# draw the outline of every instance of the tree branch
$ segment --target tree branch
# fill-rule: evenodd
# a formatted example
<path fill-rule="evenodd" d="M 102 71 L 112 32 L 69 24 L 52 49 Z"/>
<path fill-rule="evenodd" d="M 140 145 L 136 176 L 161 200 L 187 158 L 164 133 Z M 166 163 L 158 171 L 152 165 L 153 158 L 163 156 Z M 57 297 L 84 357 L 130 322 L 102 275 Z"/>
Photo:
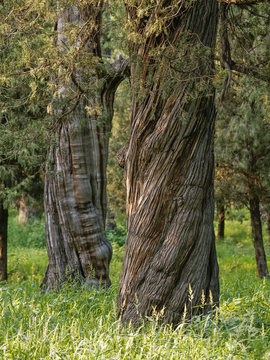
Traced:
<path fill-rule="evenodd" d="M 231 69 L 237 72 L 242 74 L 251 76 L 255 78 L 266 82 L 270 84 L 270 74 L 262 73 L 254 68 L 252 67 L 246 66 L 245 64 L 241 64 L 233 63 L 231 67 Z"/>
<path fill-rule="evenodd" d="M 111 90 L 111 91 L 115 91 L 120 83 L 126 78 L 130 76 L 130 63 L 129 58 L 124 59 L 120 53 L 116 57 L 115 61 L 111 64 L 110 64 L 109 68 L 105 66 L 106 75 L 104 77 L 106 80 L 106 91 Z"/>
<path fill-rule="evenodd" d="M 117 54 L 116 58 L 112 65 L 115 70 L 115 75 L 113 76 L 120 76 L 129 77 L 130 75 L 130 63 L 129 58 L 123 58 L 121 54 Z"/>
<path fill-rule="evenodd" d="M 105 78 L 107 83 L 111 82 L 114 79 L 118 79 L 116 78 L 120 77 L 122 81 L 125 77 L 129 77 L 130 75 L 130 63 L 129 58 L 124 59 L 121 54 L 118 54 L 114 62 L 109 64 L 108 63 L 100 62 L 97 65 L 96 70 L 99 77 L 100 78 Z"/>
<path fill-rule="evenodd" d="M 270 1 L 268 0 L 218 0 L 219 3 L 231 4 L 238 5 L 249 5 L 261 3 L 266 3 Z"/>
<path fill-rule="evenodd" d="M 259 67 L 253 66 L 248 66 L 243 63 L 240 64 L 235 62 L 231 57 L 231 51 L 228 33 L 228 25 L 227 13 L 230 6 L 230 3 L 235 4 L 244 3 L 244 1 L 238 1 L 236 0 L 232 1 L 228 1 L 218 0 L 221 2 L 220 7 L 220 58 L 219 60 L 221 65 L 227 72 L 227 78 L 225 79 L 221 95 L 221 103 L 223 103 L 232 77 L 232 70 L 242 74 L 248 75 L 260 80 L 270 83 L 270 74 L 264 73 L 256 69 Z"/>

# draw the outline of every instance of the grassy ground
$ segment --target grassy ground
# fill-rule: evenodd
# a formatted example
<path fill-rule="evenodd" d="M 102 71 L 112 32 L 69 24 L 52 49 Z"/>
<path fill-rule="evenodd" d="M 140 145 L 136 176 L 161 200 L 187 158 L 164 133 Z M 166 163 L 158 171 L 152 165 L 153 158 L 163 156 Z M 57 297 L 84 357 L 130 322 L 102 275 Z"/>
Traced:
<path fill-rule="evenodd" d="M 256 268 L 248 219 L 243 218 L 242 225 L 234 215 L 226 225 L 226 238 L 218 244 L 218 250 L 220 269 L 221 305 L 217 315 L 193 318 L 191 324 L 185 327 L 180 325 L 175 331 L 168 326 L 157 326 L 157 322 L 153 319 L 147 324 L 136 330 L 131 328 L 121 329 L 116 318 L 117 313 L 116 300 L 123 250 L 123 233 L 119 231 L 109 235 L 114 247 L 114 253 L 111 269 L 112 285 L 110 289 L 90 292 L 85 288 L 65 287 L 58 293 L 40 293 L 39 286 L 46 268 L 47 257 L 44 245 L 43 225 L 38 222 L 24 227 L 19 226 L 14 215 L 10 220 L 9 236 L 9 281 L 0 287 L 0 359 L 51 359 L 175 359 L 270 359 L 270 280 L 259 280 L 256 276 Z M 270 254 L 267 244 L 268 255 L 270 259 Z"/>

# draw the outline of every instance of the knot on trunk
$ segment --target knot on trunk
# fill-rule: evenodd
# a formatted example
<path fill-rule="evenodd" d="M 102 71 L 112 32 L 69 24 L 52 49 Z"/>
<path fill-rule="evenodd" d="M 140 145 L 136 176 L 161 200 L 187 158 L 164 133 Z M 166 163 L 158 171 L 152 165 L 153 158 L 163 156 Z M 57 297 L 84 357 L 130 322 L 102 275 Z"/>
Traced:
<path fill-rule="evenodd" d="M 128 142 L 117 152 L 116 156 L 118 164 L 121 168 L 124 168 L 125 167 L 126 159 L 127 152 L 129 143 Z"/>

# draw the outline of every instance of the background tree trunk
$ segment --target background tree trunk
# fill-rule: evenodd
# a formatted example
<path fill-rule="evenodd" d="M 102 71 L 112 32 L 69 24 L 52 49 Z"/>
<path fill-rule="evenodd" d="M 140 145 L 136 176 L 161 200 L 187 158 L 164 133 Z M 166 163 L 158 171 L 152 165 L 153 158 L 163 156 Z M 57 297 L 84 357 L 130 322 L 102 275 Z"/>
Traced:
<path fill-rule="evenodd" d="M 214 89 L 210 82 L 214 67 L 211 52 L 215 45 L 218 13 L 216 0 L 193 1 L 188 8 L 178 2 L 172 3 L 167 8 L 166 1 L 162 1 L 151 13 L 147 19 L 136 19 L 137 11 L 133 1 L 127 8 L 129 16 L 140 40 L 132 46 L 138 57 L 131 67 L 132 89 L 132 107 L 131 132 L 125 164 L 127 195 L 127 238 L 118 299 L 119 315 L 123 322 L 136 321 L 142 316 L 151 315 L 154 311 L 163 312 L 163 322 L 179 323 L 187 305 L 187 317 L 210 308 L 193 307 L 202 303 L 203 292 L 207 303 L 217 304 L 219 300 L 218 266 L 217 262 L 213 224 L 214 210 L 214 192 L 213 185 L 214 167 L 213 144 L 215 111 L 214 100 Z M 163 10 L 167 17 L 158 19 L 167 32 L 151 35 L 151 25 Z M 201 54 L 197 58 L 195 49 Z"/>
<path fill-rule="evenodd" d="M 69 88 L 65 83 L 60 89 L 62 102 L 68 98 L 74 90 L 79 91 L 75 104 L 70 105 L 69 110 L 65 109 L 60 121 L 56 122 L 56 144 L 51 146 L 48 156 L 45 180 L 45 195 L 46 239 L 49 264 L 42 285 L 48 288 L 59 287 L 61 283 L 69 279 L 81 281 L 85 281 L 90 285 L 96 285 L 100 284 L 110 285 L 109 272 L 109 264 L 112 254 L 112 248 L 105 235 L 105 223 L 107 207 L 106 180 L 106 170 L 109 134 L 111 129 L 114 96 L 117 86 L 124 77 L 121 65 L 116 64 L 117 71 L 112 67 L 109 73 L 100 75 L 97 69 L 91 73 L 91 77 L 86 81 L 91 84 L 90 89 L 80 83 L 85 74 L 85 68 L 78 66 L 71 76 L 73 83 Z M 69 9 L 61 13 L 58 23 L 58 38 L 59 44 L 68 44 L 63 32 L 67 24 L 79 24 L 85 21 L 90 27 L 85 30 L 86 39 L 81 39 L 78 46 L 84 45 L 84 51 L 83 55 L 87 54 L 88 58 L 101 58 L 100 41 L 99 41 L 101 21 L 102 0 L 95 5 L 89 5 L 82 9 L 75 7 Z M 59 112 L 59 105 L 55 103 L 55 113 Z"/>
<path fill-rule="evenodd" d="M 222 239 L 224 238 L 225 230 L 225 208 L 223 204 L 217 204 L 217 208 L 218 226 L 218 233 L 217 235 L 218 239 Z"/>
<path fill-rule="evenodd" d="M 267 216 L 267 225 L 268 239 L 268 244 L 270 248 L 270 214 L 268 211 Z"/>
<path fill-rule="evenodd" d="M 2 202 L 0 202 L 0 281 L 8 280 L 7 279 L 7 244 L 8 224 L 8 210 L 4 208 Z"/>
<path fill-rule="evenodd" d="M 260 203 L 259 198 L 254 188 L 253 184 L 249 183 L 249 197 L 250 213 L 253 238 L 257 268 L 257 273 L 259 278 L 265 277 L 269 277 L 269 273 L 266 258 L 263 241 L 262 228 L 260 212 Z"/>
<path fill-rule="evenodd" d="M 27 204 L 26 203 L 25 199 L 23 195 L 22 194 L 19 203 L 19 213 L 18 220 L 21 225 L 22 223 L 22 225 L 27 223 L 29 218 L 29 214 L 30 210 Z"/>

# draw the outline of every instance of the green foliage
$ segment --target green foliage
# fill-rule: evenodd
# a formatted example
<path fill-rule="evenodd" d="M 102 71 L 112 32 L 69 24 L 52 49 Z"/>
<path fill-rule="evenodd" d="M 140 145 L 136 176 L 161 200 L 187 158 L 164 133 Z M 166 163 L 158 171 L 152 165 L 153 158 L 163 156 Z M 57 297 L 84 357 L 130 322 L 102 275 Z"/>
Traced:
<path fill-rule="evenodd" d="M 122 54 L 123 58 L 128 56 L 128 49 L 127 28 L 124 4 L 122 0 L 116 0 L 110 1 L 106 0 L 104 6 L 103 20 L 102 37 L 102 49 L 103 57 L 109 59 L 114 59 L 118 54 Z"/>
<path fill-rule="evenodd" d="M 115 229 L 107 232 L 107 237 L 111 244 L 116 244 L 119 246 L 124 246 L 126 238 L 126 230 L 124 226 L 122 225 L 118 225 Z"/>
<path fill-rule="evenodd" d="M 110 64 L 119 52 L 126 57 L 127 45 L 125 29 L 125 9 L 122 1 L 104 2 L 103 22 L 101 26 L 103 59 L 77 44 L 84 44 L 88 36 L 92 36 L 95 31 L 92 21 L 76 23 L 67 21 L 65 27 L 61 33 L 62 41 L 60 41 L 55 30 L 57 21 L 60 11 L 73 5 L 84 7 L 93 5 L 93 9 L 99 12 L 100 6 L 96 1 L 83 0 L 78 2 L 71 0 L 54 1 L 21 0 L 1 3 L 0 8 L 0 136 L 1 159 L 0 164 L 0 198 L 5 201 L 5 205 L 12 203 L 23 193 L 30 192 L 34 183 L 29 181 L 29 177 L 37 179 L 37 173 L 42 172 L 39 180 L 42 184 L 45 159 L 49 144 L 54 141 L 55 127 L 64 114 L 75 110 L 79 98 L 91 98 L 93 90 L 104 85 L 104 76 L 97 81 L 97 66 L 106 70 L 112 68 Z M 95 103 L 85 109 L 92 114 L 99 114 L 101 109 Z M 121 182 L 117 169 L 113 178 Z M 107 120 L 105 114 L 100 122 Z M 128 107 L 124 111 L 126 120 Z M 80 68 L 80 75 L 74 77 Z M 117 127 L 122 126 L 121 119 Z M 123 195 L 120 201 L 122 207 Z M 65 97 L 62 93 L 65 88 Z M 127 91 L 125 98 L 129 97 Z M 121 134 L 126 133 L 125 129 Z"/>
<path fill-rule="evenodd" d="M 236 225 L 240 227 L 244 226 L 246 230 L 250 228 L 249 216 L 249 212 L 247 208 L 238 208 L 232 207 L 226 210 L 226 220 L 235 221 Z M 232 226 L 232 222 L 230 222 L 230 230 Z M 243 241 L 243 240 L 240 236 L 241 241 Z M 240 225 L 239 223 L 240 221 Z"/>
<path fill-rule="evenodd" d="M 217 198 L 223 197 L 228 202 L 233 201 L 237 204 L 248 204 L 247 190 L 249 184 L 253 184 L 258 195 L 262 200 L 266 199 L 268 193 L 270 188 L 269 165 L 270 144 L 269 135 L 270 127 L 268 107 L 269 109 L 269 91 L 262 82 L 243 76 L 235 83 L 226 101 L 230 103 L 230 111 L 220 105 L 218 113 L 216 131 L 216 140 L 215 144 L 217 168 L 216 187 L 216 192 Z"/>
<path fill-rule="evenodd" d="M 270 50 L 269 43 L 270 39 L 269 28 L 270 11 L 269 4 L 258 4 L 252 7 L 243 7 L 231 6 L 229 10 L 229 31 L 232 53 L 232 59 L 237 63 L 244 63 L 249 68 L 258 72 L 269 81 L 270 71 L 269 54 L 270 56 L 269 48 Z"/>
<path fill-rule="evenodd" d="M 52 58 L 54 53 L 52 49 L 53 45 L 53 21 L 52 2 L 23 0 L 15 2 L 2 2 L 0 6 L 0 18 L 2 26 L 0 28 L 0 129 L 0 147 L 1 151 L 0 174 L 0 199 L 7 204 L 13 202 L 25 191 L 29 192 L 34 183 L 42 181 L 42 176 L 37 175 L 44 167 L 47 144 L 50 139 L 48 118 L 46 108 L 51 96 L 49 84 L 49 79 L 52 74 Z"/>
<path fill-rule="evenodd" d="M 162 314 L 157 314 L 145 324 L 136 329 L 129 326 L 122 328 L 117 318 L 116 298 L 123 254 L 123 248 L 114 243 L 114 254 L 111 266 L 112 285 L 110 289 L 97 291 L 84 287 L 66 285 L 58 292 L 39 292 L 39 286 L 46 268 L 47 258 L 45 249 L 33 249 L 32 246 L 23 248 L 17 246 L 17 240 L 14 241 L 16 225 L 14 212 L 10 226 L 9 266 L 10 280 L 0 286 L 0 358 L 21 360 L 54 359 L 86 360 L 91 359 L 171 359 L 195 360 L 208 359 L 246 359 L 250 360 L 269 359 L 270 323 L 270 283 L 265 279 L 260 281 L 256 276 L 256 268 L 251 241 L 239 231 L 238 227 L 248 227 L 247 223 L 240 224 L 234 220 L 226 222 L 229 236 L 233 238 L 236 230 L 238 234 L 232 242 L 229 238 L 217 243 L 221 278 L 221 304 L 217 314 L 209 314 L 203 317 L 193 317 L 190 324 L 180 324 L 176 330 L 157 321 Z M 22 236 L 22 243 L 27 244 L 25 232 Z M 35 231 L 37 238 L 42 227 Z"/>
<path fill-rule="evenodd" d="M 216 199 L 226 205 L 234 204 L 247 205 L 249 200 L 247 188 L 252 186 L 262 202 L 269 204 L 269 191 L 270 187 L 269 168 L 270 141 L 268 135 L 270 130 L 269 111 L 269 49 L 267 45 L 269 40 L 269 23 L 270 17 L 269 6 L 261 4 L 253 8 L 247 7 L 229 7 L 227 23 L 232 62 L 238 64 L 243 69 L 243 73 L 233 72 L 229 90 L 226 92 L 226 96 L 222 99 L 221 81 L 228 81 L 223 77 L 228 76 L 226 69 L 218 71 L 216 78 L 216 84 L 219 94 L 217 103 L 218 107 L 215 148 L 216 154 Z"/>

